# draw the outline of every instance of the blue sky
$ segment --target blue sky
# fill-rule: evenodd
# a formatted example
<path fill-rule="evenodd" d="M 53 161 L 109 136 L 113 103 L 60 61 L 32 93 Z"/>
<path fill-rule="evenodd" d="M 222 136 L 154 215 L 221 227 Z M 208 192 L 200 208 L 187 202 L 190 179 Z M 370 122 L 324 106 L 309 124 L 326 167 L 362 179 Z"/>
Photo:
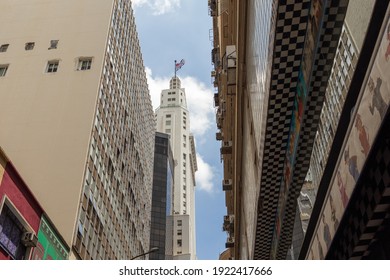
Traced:
<path fill-rule="evenodd" d="M 222 231 L 223 214 L 226 215 L 225 196 L 221 186 L 222 174 L 222 167 L 219 153 L 220 143 L 215 140 L 215 134 L 217 130 L 215 122 L 215 110 L 213 106 L 213 88 L 210 75 L 212 69 L 211 60 L 211 53 L 212 43 L 209 38 L 209 31 L 212 27 L 211 18 L 208 14 L 208 5 L 206 0 L 132 0 L 135 13 L 138 34 L 147 74 L 148 82 L 154 108 L 159 105 L 160 91 L 169 87 L 169 80 L 174 74 L 174 60 L 185 59 L 185 64 L 177 73 L 186 91 L 187 100 L 190 113 L 190 120 L 191 130 L 195 137 L 199 169 L 196 175 L 197 184 L 196 189 L 196 218 L 197 252 L 198 258 L 203 260 L 218 259 L 220 253 L 225 250 L 226 233 Z"/>

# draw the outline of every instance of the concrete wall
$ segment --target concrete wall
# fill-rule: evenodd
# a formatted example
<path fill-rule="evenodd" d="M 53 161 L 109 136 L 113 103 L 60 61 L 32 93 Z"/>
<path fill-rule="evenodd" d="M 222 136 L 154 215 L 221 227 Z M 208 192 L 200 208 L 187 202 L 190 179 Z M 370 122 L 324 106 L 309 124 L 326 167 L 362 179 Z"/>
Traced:
<path fill-rule="evenodd" d="M 1 11 L 0 24 L 0 44 L 9 44 L 8 52 L 0 53 L 0 64 L 10 64 L 6 76 L 0 78 L 0 92 L 1 96 L 0 109 L 0 143 L 15 164 L 36 197 L 48 214 L 66 241 L 70 245 L 75 224 L 76 216 L 94 113 L 112 5 L 113 0 L 55 0 L 51 1 L 41 0 L 0 0 Z M 78 57 L 93 57 L 92 68 L 87 71 L 76 71 Z M 54 59 L 59 60 L 58 73 L 45 73 L 47 62 Z M 25 42 L 36 42 L 33 50 L 25 51 Z M 59 40 L 57 49 L 49 49 L 50 40 Z"/>
<path fill-rule="evenodd" d="M 348 6 L 347 15 L 346 13 L 345 23 L 348 27 L 350 32 L 352 35 L 359 52 L 363 44 L 366 34 L 368 25 L 371 18 L 371 14 L 376 0 L 350 0 Z"/>

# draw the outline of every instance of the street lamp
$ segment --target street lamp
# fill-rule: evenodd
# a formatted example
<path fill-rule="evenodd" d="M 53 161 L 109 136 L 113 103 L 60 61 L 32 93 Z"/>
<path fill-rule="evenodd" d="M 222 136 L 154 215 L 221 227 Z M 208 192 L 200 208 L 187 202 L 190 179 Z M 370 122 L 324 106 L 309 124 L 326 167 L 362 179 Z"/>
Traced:
<path fill-rule="evenodd" d="M 157 252 L 159 249 L 158 247 L 154 247 L 152 248 L 147 252 L 144 253 L 136 256 L 130 259 L 131 260 L 133 260 L 139 257 L 147 255 L 153 252 Z"/>

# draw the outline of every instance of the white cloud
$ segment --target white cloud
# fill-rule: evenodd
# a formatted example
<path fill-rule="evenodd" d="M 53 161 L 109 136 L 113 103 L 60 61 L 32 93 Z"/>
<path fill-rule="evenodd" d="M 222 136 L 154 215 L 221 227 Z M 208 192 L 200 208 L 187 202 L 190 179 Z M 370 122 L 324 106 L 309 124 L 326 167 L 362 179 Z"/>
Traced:
<path fill-rule="evenodd" d="M 160 15 L 168 13 L 174 11 L 175 9 L 180 7 L 180 0 L 133 0 L 132 3 L 134 8 L 135 8 L 147 5 L 152 11 L 153 15 Z"/>
<path fill-rule="evenodd" d="M 197 139 L 202 139 L 203 135 L 213 128 L 215 116 L 215 111 L 213 107 L 213 94 L 211 88 L 207 88 L 205 84 L 199 81 L 194 77 L 184 77 L 180 78 L 182 87 L 185 89 L 188 107 L 190 114 L 190 123 L 191 131 Z M 169 88 L 169 82 L 172 77 L 153 77 L 151 69 L 146 67 L 146 71 L 153 107 L 155 109 L 159 106 L 161 90 Z"/>
<path fill-rule="evenodd" d="M 204 161 L 200 154 L 197 153 L 197 160 L 198 170 L 195 174 L 195 175 L 197 186 L 200 190 L 203 190 L 212 193 L 216 190 L 214 190 L 213 181 L 214 173 L 213 168 L 209 164 Z"/>

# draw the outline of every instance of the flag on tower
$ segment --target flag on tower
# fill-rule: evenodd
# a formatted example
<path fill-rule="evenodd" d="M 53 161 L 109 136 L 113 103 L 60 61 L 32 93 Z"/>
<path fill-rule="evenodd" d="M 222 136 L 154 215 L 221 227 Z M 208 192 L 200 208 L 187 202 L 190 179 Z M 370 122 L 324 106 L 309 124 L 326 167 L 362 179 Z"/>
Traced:
<path fill-rule="evenodd" d="M 181 59 L 181 60 L 178 64 L 175 60 L 175 72 L 179 70 L 185 63 L 184 59 Z"/>

